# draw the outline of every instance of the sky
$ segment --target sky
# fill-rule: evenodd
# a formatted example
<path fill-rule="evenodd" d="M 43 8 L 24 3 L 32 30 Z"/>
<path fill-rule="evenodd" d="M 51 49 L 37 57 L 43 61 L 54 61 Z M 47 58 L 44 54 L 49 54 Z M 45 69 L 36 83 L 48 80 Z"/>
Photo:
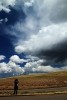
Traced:
<path fill-rule="evenodd" d="M 67 0 L 0 0 L 0 77 L 6 77 L 19 75 L 24 74 L 43 73 L 54 72 L 62 70 L 67 70 Z"/>

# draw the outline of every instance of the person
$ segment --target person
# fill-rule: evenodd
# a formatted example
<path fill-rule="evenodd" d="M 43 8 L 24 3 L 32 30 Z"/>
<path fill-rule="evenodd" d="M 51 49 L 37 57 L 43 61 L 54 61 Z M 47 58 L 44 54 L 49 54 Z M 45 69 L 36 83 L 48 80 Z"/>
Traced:
<path fill-rule="evenodd" d="M 18 79 L 15 79 L 14 82 L 14 94 L 18 94 L 18 83 L 19 83 Z"/>

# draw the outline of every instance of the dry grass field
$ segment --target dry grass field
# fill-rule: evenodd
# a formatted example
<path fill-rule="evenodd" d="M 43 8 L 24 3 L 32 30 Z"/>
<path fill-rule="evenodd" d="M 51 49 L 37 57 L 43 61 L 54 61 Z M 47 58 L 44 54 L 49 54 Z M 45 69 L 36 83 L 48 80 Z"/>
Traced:
<path fill-rule="evenodd" d="M 53 88 L 58 87 L 67 87 L 67 71 L 62 71 L 64 72 L 58 72 L 46 74 L 41 74 L 27 75 L 15 76 L 17 77 L 4 78 L 0 79 L 0 90 L 7 90 L 5 89 L 10 90 L 12 90 L 13 89 L 14 79 L 18 78 L 19 82 L 19 88 L 20 90 L 27 89 L 39 89 L 50 88 L 55 87 Z"/>
<path fill-rule="evenodd" d="M 13 94 L 14 79 L 15 81 L 16 77 L 19 81 L 19 94 L 25 94 L 30 93 L 28 94 L 37 93 L 41 93 L 39 94 L 44 93 L 48 92 L 49 94 L 49 87 L 50 88 L 55 88 L 52 90 L 50 90 L 50 92 L 54 92 L 52 93 L 57 92 L 62 92 L 58 89 L 58 91 L 57 90 L 55 91 L 56 88 L 58 88 L 66 87 L 64 91 L 62 91 L 63 93 L 67 93 L 67 89 L 66 91 L 67 87 L 67 71 L 63 71 L 61 72 L 57 72 L 46 74 L 39 74 L 27 75 L 23 75 L 14 77 L 4 78 L 0 78 L 0 97 L 2 94 L 2 96 L 6 95 L 10 95 Z M 48 91 L 45 92 L 46 88 Z"/>

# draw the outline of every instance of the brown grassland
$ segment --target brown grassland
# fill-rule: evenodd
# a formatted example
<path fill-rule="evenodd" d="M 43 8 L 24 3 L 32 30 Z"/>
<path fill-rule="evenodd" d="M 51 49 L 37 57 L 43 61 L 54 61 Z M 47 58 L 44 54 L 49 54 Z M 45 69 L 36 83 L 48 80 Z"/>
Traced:
<path fill-rule="evenodd" d="M 64 72 L 58 72 L 46 74 L 41 74 L 27 75 L 16 76 L 16 77 L 4 78 L 0 79 L 0 90 L 9 89 L 13 89 L 13 85 L 14 79 L 18 78 L 17 79 L 19 80 L 19 89 L 43 89 L 41 88 L 45 89 L 44 88 L 59 87 L 66 87 L 67 85 L 67 71 L 62 71 Z"/>
<path fill-rule="evenodd" d="M 17 78 L 19 81 L 19 90 L 23 90 L 27 89 L 25 90 L 34 89 L 41 89 L 50 88 L 63 87 L 67 87 L 67 71 L 61 71 L 63 72 L 59 71 L 61 72 L 57 72 L 46 74 L 40 74 L 26 75 L 17 76 L 15 77 L 3 78 L 1 79 L 0 77 L 0 91 L 3 90 L 13 90 L 14 80 L 15 79 Z"/>

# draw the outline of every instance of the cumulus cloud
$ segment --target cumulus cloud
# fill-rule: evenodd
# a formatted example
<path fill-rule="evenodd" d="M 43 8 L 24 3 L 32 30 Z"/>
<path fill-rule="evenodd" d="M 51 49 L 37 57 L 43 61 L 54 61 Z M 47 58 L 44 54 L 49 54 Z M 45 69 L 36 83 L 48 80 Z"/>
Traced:
<path fill-rule="evenodd" d="M 21 59 L 18 57 L 20 56 L 14 55 L 11 57 L 10 56 L 10 61 L 17 63 L 22 63 L 27 62 L 27 60 Z"/>
<path fill-rule="evenodd" d="M 7 63 L 4 62 L 0 63 L 0 74 L 4 74 L 2 75 L 6 74 L 4 75 L 8 74 L 8 77 L 10 75 L 14 76 L 12 75 L 19 75 L 24 73 L 24 69 L 19 66 L 21 65 L 18 65 L 15 63 L 11 61 L 10 61 Z"/>
<path fill-rule="evenodd" d="M 1 62 L 0 63 L 0 77 L 1 75 L 1 74 L 6 76 L 4 77 L 10 76 L 23 74 L 25 71 L 22 65 L 21 67 L 19 64 L 26 62 L 28 61 L 26 60 L 18 58 L 20 57 L 16 55 L 11 56 L 9 62 L 8 63 L 4 62 L 1 61 L 2 60 L 6 59 L 5 58 L 5 56 L 1 55 L 0 56 L 0 60 Z"/>
<path fill-rule="evenodd" d="M 9 61 L 8 66 L 11 70 L 11 71 L 14 75 L 23 74 L 24 73 L 24 69 L 21 67 L 19 66 L 21 65 L 18 65 L 15 63 L 11 61 Z"/>
<path fill-rule="evenodd" d="M 43 60 L 38 58 L 39 57 L 32 56 L 30 55 L 26 56 L 26 59 L 28 60 L 20 59 L 19 56 L 15 55 L 13 55 L 12 57 L 11 55 L 9 62 L 8 63 L 4 62 L 1 62 L 0 65 L 0 74 L 7 74 L 8 73 L 10 75 L 17 75 L 24 74 L 28 74 L 32 72 L 33 72 L 33 68 L 37 68 L 40 64 L 41 65 L 42 62 L 43 64 Z M 22 62 L 26 62 L 27 63 L 23 66 L 24 65 L 20 66 L 20 64 L 24 63 Z M 19 62 L 19 66 L 18 64 Z"/>
<path fill-rule="evenodd" d="M 25 73 L 29 73 L 28 74 L 34 71 L 32 70 L 35 69 L 44 62 L 43 60 L 36 57 L 29 56 L 31 57 L 29 58 L 27 63 L 26 63 L 24 67 Z"/>
<path fill-rule="evenodd" d="M 7 68 L 7 64 L 5 62 L 1 62 L 3 63 L 0 63 L 0 73 L 7 73 L 9 69 Z"/>
<path fill-rule="evenodd" d="M 30 62 L 26 63 L 25 67 L 24 68 L 26 74 L 35 73 L 42 73 L 51 72 L 55 72 L 65 70 L 67 70 L 67 66 L 63 66 L 59 68 L 60 67 L 54 67 L 50 65 L 45 66 L 47 65 L 43 66 L 42 63 L 45 61 L 41 60 L 38 60 L 40 61 Z"/>
<path fill-rule="evenodd" d="M 24 67 L 17 64 L 18 63 L 23 63 L 19 61 L 22 60 L 18 57 L 20 56 L 14 55 L 11 57 L 10 56 L 10 61 L 8 63 L 4 62 L 1 62 L 0 65 L 0 76 L 1 74 L 5 75 L 6 78 L 7 74 L 9 75 L 7 76 L 11 76 L 23 74 L 37 73 L 40 73 L 53 72 L 59 71 L 62 70 L 60 71 L 65 70 L 67 70 L 67 66 L 63 66 L 59 68 L 58 67 L 54 67 L 50 65 L 46 65 L 48 66 L 44 65 L 46 66 L 43 65 L 41 64 L 47 61 L 40 58 L 33 56 L 30 55 L 26 56 L 27 61 L 25 65 L 24 66 Z"/>

